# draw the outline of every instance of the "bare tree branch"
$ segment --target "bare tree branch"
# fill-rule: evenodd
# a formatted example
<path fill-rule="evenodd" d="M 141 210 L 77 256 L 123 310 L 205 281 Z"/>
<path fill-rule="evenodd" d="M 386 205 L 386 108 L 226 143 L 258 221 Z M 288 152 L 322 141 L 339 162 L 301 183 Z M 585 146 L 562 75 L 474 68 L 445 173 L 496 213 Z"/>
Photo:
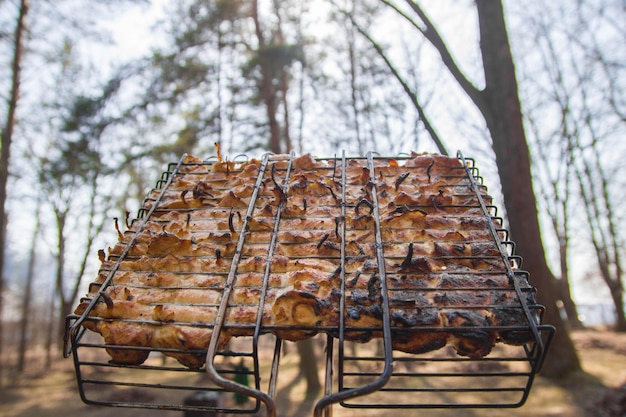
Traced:
<path fill-rule="evenodd" d="M 420 103 L 416 94 L 406 82 L 402 76 L 392 63 L 385 53 L 382 47 L 356 22 L 350 14 L 347 14 L 351 21 L 353 26 L 357 29 L 359 33 L 369 41 L 386 64 L 393 75 L 396 78 L 410 98 L 419 115 L 419 117 L 428 133 L 442 155 L 449 155 L 447 150 L 443 142 L 437 133 L 435 129 L 426 115 L 424 110 Z"/>
<path fill-rule="evenodd" d="M 484 109 L 486 104 L 481 90 L 476 87 L 464 74 L 452 55 L 441 35 L 419 4 L 412 0 L 405 0 L 421 21 L 424 27 L 421 26 L 407 14 L 397 6 L 388 0 L 380 0 L 385 4 L 389 6 L 406 20 L 420 32 L 432 45 L 437 51 L 447 69 L 463 90 L 479 109 Z"/>
<path fill-rule="evenodd" d="M 13 58 L 11 68 L 11 80 L 6 119 L 6 124 L 0 127 L 0 359 L 2 356 L 3 337 L 2 312 L 2 300 L 4 289 L 4 277 L 3 273 L 5 262 L 5 246 L 7 231 L 7 214 L 6 210 L 7 192 L 7 187 L 9 172 L 8 167 L 10 159 L 10 151 L 12 140 L 13 132 L 16 120 L 16 114 L 20 92 L 21 74 L 21 66 L 23 57 L 24 45 L 24 37 L 27 31 L 26 24 L 26 19 L 29 9 L 29 2 L 25 0 L 20 1 L 19 11 L 16 20 L 16 26 L 13 47 Z M 3 374 L 2 361 L 0 360 L 0 386 L 3 386 Z"/>

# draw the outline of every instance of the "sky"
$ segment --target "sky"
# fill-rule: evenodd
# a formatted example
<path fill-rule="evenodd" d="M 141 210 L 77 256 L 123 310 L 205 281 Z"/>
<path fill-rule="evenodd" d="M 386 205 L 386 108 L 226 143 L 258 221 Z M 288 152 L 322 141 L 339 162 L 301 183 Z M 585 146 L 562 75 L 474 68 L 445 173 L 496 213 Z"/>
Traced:
<path fill-rule="evenodd" d="M 123 8 L 125 12 L 118 14 L 118 18 L 108 21 L 105 25 L 111 32 L 113 42 L 108 46 L 103 46 L 98 53 L 102 60 L 114 64 L 122 63 L 145 55 L 150 48 L 158 45 L 165 40 L 161 37 L 158 37 L 159 30 L 154 30 L 157 26 L 159 21 L 165 17 L 164 7 L 167 2 L 164 0 L 154 0 L 148 6 L 142 2 L 132 4 Z"/>

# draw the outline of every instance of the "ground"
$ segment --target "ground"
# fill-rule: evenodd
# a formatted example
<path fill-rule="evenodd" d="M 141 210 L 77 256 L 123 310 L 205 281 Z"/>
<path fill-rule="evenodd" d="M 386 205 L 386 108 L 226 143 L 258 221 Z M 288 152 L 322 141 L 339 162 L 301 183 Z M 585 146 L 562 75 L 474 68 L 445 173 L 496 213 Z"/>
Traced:
<path fill-rule="evenodd" d="M 573 337 L 581 358 L 584 371 L 559 380 L 550 379 L 540 376 L 535 381 L 528 400 L 524 406 L 506 410 L 506 415 L 513 417 L 541 416 L 554 417 L 626 417 L 626 334 L 621 334 L 602 329 L 575 331 Z M 27 375 L 17 378 L 0 392 L 0 417 L 103 417 L 107 416 L 124 417 L 181 417 L 185 412 L 120 408 L 86 405 L 81 402 L 77 391 L 72 360 L 59 358 L 50 370 L 44 373 L 31 369 Z M 280 406 L 278 416 L 303 417 L 312 415 L 311 408 L 313 401 L 306 401 L 304 383 L 297 373 L 297 355 L 293 348 L 285 356 L 281 364 L 293 364 L 293 373 L 286 372 L 282 374 L 277 393 Z M 335 406 L 332 411 L 334 417 L 355 416 L 398 417 L 419 415 L 425 417 L 450 417 L 459 415 L 459 410 L 367 410 L 361 411 Z M 471 409 L 462 411 L 463 416 L 500 416 L 504 410 L 494 409 Z M 134 390 L 132 395 L 141 396 L 141 390 Z"/>

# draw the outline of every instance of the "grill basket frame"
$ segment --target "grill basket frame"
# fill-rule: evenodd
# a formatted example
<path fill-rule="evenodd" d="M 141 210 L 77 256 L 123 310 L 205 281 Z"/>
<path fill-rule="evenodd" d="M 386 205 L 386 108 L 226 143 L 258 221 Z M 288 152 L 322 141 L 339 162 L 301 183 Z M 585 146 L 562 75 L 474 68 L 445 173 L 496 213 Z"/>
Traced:
<path fill-rule="evenodd" d="M 468 329 L 448 327 L 444 329 L 423 327 L 412 330 L 392 326 L 382 237 L 377 192 L 372 192 L 372 211 L 376 224 L 376 253 L 380 278 L 382 326 L 365 330 L 382 333 L 384 337 L 370 341 L 379 353 L 374 355 L 361 344 L 346 340 L 346 333 L 357 331 L 345 326 L 346 277 L 342 267 L 339 325 L 335 328 L 315 328 L 326 335 L 324 392 L 314 409 L 315 416 L 329 416 L 334 403 L 346 408 L 389 409 L 454 408 L 509 408 L 522 406 L 527 399 L 536 375 L 540 370 L 555 332 L 554 326 L 543 324 L 544 307 L 536 303 L 528 272 L 522 270 L 522 258 L 517 254 L 495 206 L 486 203 L 483 197 L 486 187 L 475 162 L 457 152 L 470 188 L 477 200 L 477 207 L 488 221 L 492 240 L 497 246 L 511 287 L 506 291 L 515 291 L 526 325 L 472 327 L 478 331 L 524 332 L 530 335 L 529 341 L 519 346 L 498 345 L 488 357 L 473 359 L 450 354 L 449 348 L 418 354 L 407 354 L 393 350 L 391 344 L 394 332 L 438 332 L 461 333 Z M 181 365 L 161 362 L 153 356 L 143 365 L 128 365 L 109 363 L 106 349 L 131 349 L 97 342 L 83 323 L 103 320 L 88 316 L 100 297 L 92 297 L 84 314 L 66 317 L 64 357 L 73 357 L 80 397 L 85 403 L 118 407 L 190 411 L 208 411 L 227 414 L 257 414 L 263 405 L 268 416 L 276 416 L 276 396 L 283 341 L 270 333 L 281 330 L 280 326 L 266 327 L 259 314 L 251 336 L 237 338 L 234 349 L 218 349 L 219 333 L 229 326 L 224 319 L 236 276 L 236 254 L 223 290 L 216 323 L 203 325 L 213 331 L 209 348 L 196 352 L 207 357 L 206 366 L 200 369 L 190 369 Z M 140 232 L 159 208 L 160 200 L 175 179 L 189 164 L 184 154 L 178 162 L 170 164 L 142 205 L 135 220 L 139 225 L 105 281 L 101 285 L 101 291 L 111 284 L 116 271 Z M 370 153 L 364 158 L 346 158 L 345 153 L 340 157 L 321 159 L 332 165 L 333 177 L 340 163 L 342 192 L 340 199 L 342 218 L 346 219 L 346 163 L 352 159 L 367 163 L 375 190 L 375 163 L 391 160 L 403 161 L 409 157 L 383 158 Z M 222 401 L 218 404 L 204 405 L 184 403 L 184 396 L 199 393 L 216 393 L 222 398 L 230 397 L 230 393 L 253 400 L 244 402 Z M 258 193 L 265 175 L 270 176 L 271 154 L 263 155 L 255 186 L 241 230 L 246 230 L 246 221 L 252 218 Z M 288 155 L 288 164 L 282 186 L 271 174 L 274 185 L 286 194 L 295 154 Z M 275 248 L 281 208 L 277 211 L 268 258 Z M 152 374 L 172 376 L 173 383 L 148 383 Z M 146 350 L 165 354 L 182 352 L 175 349 L 131 347 L 135 350 Z M 411 394 L 412 402 L 397 402 L 397 393 Z M 261 294 L 261 304 L 265 302 L 269 262 Z M 241 253 L 246 233 L 240 233 L 237 255 Z M 337 232 L 345 236 L 346 221 L 337 225 Z M 345 246 L 341 246 L 341 266 L 345 263 Z M 203 161 L 209 171 L 216 160 Z M 117 396 L 110 391 L 130 394 Z M 240 382 L 250 379 L 249 386 Z M 140 392 L 149 394 L 132 396 Z"/>

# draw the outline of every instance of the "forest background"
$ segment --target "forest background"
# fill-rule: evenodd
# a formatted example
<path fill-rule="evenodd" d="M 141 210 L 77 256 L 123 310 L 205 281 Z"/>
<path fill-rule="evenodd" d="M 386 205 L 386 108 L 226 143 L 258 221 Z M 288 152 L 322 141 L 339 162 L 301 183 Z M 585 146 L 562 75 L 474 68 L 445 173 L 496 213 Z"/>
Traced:
<path fill-rule="evenodd" d="M 353 0 L 280 1 L 194 0 L 175 2 L 2 0 L 0 4 L 0 105 L 2 144 L 0 202 L 3 206 L 0 359 L 15 351 L 10 360 L 2 360 L 1 383 L 23 368 L 30 348 L 43 345 L 47 364 L 58 356 L 64 318 L 98 269 L 97 250 L 112 244 L 117 238 L 113 218 L 122 224 L 127 212 L 134 213 L 166 164 L 186 153 L 207 157 L 215 155 L 215 143 L 220 143 L 223 155 L 256 157 L 266 151 L 307 153 L 330 157 L 346 149 L 347 155 L 362 155 L 369 150 L 387 156 L 410 152 L 461 152 L 475 158 L 500 208 L 510 210 L 489 125 L 470 92 L 483 90 L 488 82 L 480 14 L 483 1 L 453 0 L 432 2 Z M 557 1 L 545 5 L 503 1 L 532 171 L 532 178 L 545 255 L 554 278 L 535 275 L 556 289 L 548 309 L 561 312 L 567 323 L 563 330 L 582 325 L 575 304 L 602 303 L 612 306 L 611 321 L 619 331 L 626 330 L 623 307 L 624 215 L 626 98 L 625 3 L 619 0 Z"/>

